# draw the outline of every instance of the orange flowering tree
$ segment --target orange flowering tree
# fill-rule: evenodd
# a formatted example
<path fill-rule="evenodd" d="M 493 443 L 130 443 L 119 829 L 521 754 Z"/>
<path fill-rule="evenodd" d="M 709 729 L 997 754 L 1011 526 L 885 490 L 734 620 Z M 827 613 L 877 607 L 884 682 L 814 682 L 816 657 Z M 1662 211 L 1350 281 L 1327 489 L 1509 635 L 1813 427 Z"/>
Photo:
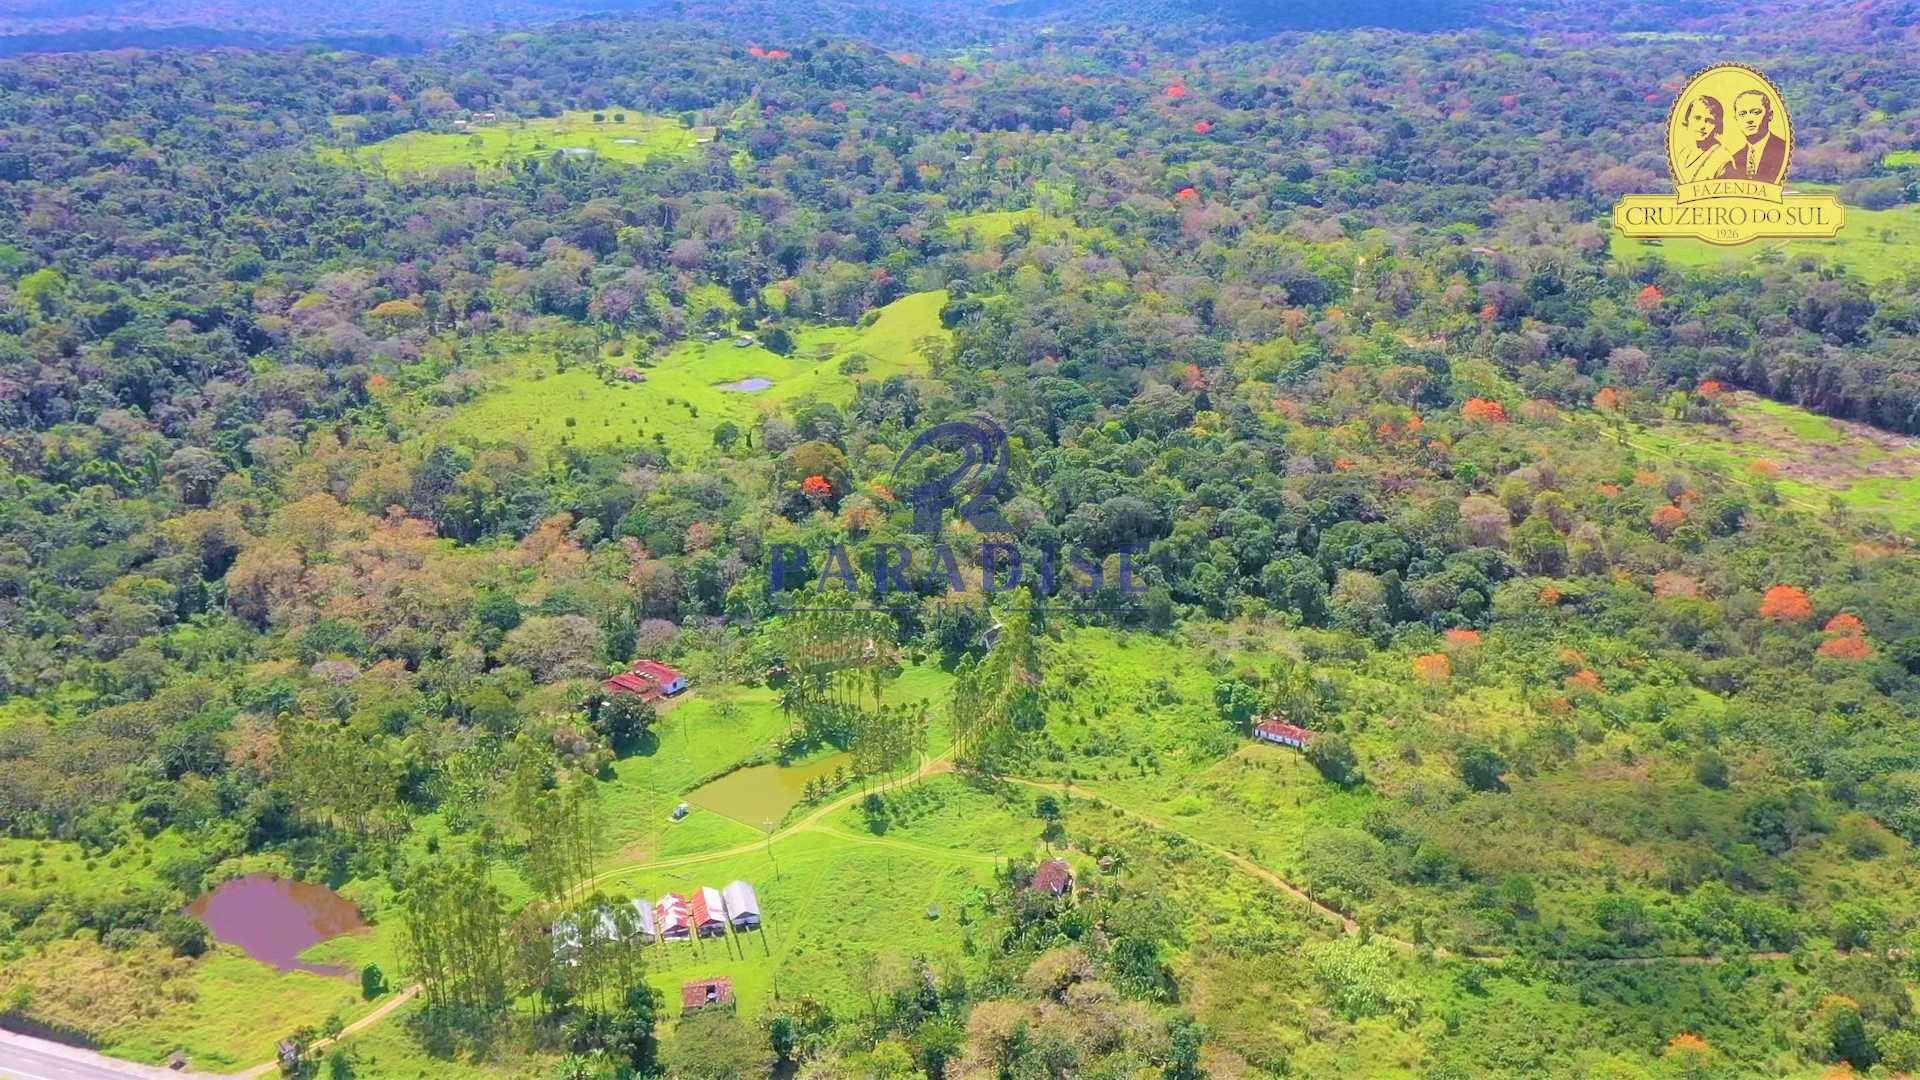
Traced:
<path fill-rule="evenodd" d="M 801 493 L 816 509 L 824 505 L 833 493 L 832 483 L 824 476 L 816 474 L 807 476 L 801 483 Z"/>
<path fill-rule="evenodd" d="M 1809 596 L 1804 590 L 1794 586 L 1782 584 L 1771 587 L 1765 594 L 1758 612 L 1764 618 L 1779 621 L 1799 622 L 1811 618 L 1814 612 Z"/>
<path fill-rule="evenodd" d="M 1591 669 L 1582 669 L 1567 677 L 1564 684 L 1570 693 L 1583 695 L 1600 693 L 1605 687 L 1599 674 Z"/>
<path fill-rule="evenodd" d="M 1415 658 L 1413 662 L 1414 673 L 1422 682 L 1429 686 L 1437 686 L 1445 683 L 1452 677 L 1453 667 L 1450 659 L 1444 653 L 1428 653 Z"/>
<path fill-rule="evenodd" d="M 1661 506 L 1652 512 L 1649 519 L 1655 533 L 1663 539 L 1670 537 L 1675 530 L 1685 523 L 1687 519 L 1685 511 L 1677 506 L 1669 504 Z"/>
<path fill-rule="evenodd" d="M 1506 410 L 1502 404 L 1496 400 L 1474 397 L 1462 406 L 1462 416 L 1471 421 L 1485 423 L 1504 423 L 1507 418 Z"/>
<path fill-rule="evenodd" d="M 1873 648 L 1864 638 L 1857 636 L 1842 636 L 1832 638 L 1822 643 L 1817 652 L 1822 657 L 1853 662 L 1869 660 L 1875 655 Z"/>

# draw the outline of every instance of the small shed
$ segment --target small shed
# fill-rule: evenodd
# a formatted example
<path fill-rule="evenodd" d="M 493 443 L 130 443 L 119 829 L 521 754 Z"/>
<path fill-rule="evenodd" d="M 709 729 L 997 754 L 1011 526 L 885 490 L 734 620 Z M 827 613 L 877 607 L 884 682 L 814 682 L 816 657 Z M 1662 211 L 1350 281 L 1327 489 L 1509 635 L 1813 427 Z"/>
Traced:
<path fill-rule="evenodd" d="M 710 979 L 687 982 L 682 986 L 682 1014 L 696 1012 L 709 1008 L 732 1008 L 736 1002 L 730 977 L 718 977 Z"/>
<path fill-rule="evenodd" d="M 618 372 L 618 377 L 624 381 L 632 383 L 646 383 L 647 375 L 637 367 L 628 366 L 621 368 Z"/>
<path fill-rule="evenodd" d="M 1050 859 L 1040 864 L 1033 877 L 1030 886 L 1033 891 L 1057 897 L 1070 894 L 1075 886 L 1071 866 L 1063 859 Z"/>
<path fill-rule="evenodd" d="M 736 880 L 727 885 L 723 891 L 723 897 L 729 921 L 736 932 L 743 932 L 758 929 L 761 924 L 761 911 L 756 892 L 752 886 L 743 880 Z"/>

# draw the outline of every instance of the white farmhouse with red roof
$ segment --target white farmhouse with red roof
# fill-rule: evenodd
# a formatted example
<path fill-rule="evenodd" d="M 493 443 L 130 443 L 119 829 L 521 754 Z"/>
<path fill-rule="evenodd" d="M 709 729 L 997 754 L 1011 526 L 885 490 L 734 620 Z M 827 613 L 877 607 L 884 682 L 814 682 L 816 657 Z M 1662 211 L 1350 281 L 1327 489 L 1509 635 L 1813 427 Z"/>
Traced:
<path fill-rule="evenodd" d="M 1270 718 L 1261 721 L 1253 729 L 1253 738 L 1303 750 L 1316 735 L 1315 732 L 1292 724 L 1277 718 Z"/>
<path fill-rule="evenodd" d="M 610 693 L 634 694 L 649 703 L 686 691 L 688 685 L 687 678 L 682 672 L 657 660 L 645 659 L 635 662 L 630 671 L 616 675 L 602 682 L 603 689 Z"/>

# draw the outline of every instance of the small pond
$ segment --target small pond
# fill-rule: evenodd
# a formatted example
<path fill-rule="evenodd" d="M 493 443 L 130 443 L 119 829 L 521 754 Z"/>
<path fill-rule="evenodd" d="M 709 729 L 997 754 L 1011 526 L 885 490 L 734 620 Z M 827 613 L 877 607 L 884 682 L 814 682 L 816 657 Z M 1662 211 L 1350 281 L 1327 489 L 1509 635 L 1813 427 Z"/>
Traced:
<path fill-rule="evenodd" d="M 802 798 L 807 784 L 818 777 L 831 775 L 837 768 L 851 766 L 852 754 L 841 752 L 791 766 L 759 765 L 741 769 L 713 781 L 689 793 L 687 798 L 696 805 L 756 828 L 766 829 L 768 820 L 778 823 Z"/>
<path fill-rule="evenodd" d="M 298 956 L 314 944 L 364 928 L 366 924 L 357 906 L 325 886 L 262 874 L 251 874 L 226 881 L 189 904 L 187 913 L 204 923 L 219 942 L 237 945 L 253 958 L 283 971 L 302 971 L 325 975 L 345 975 L 345 968 L 304 963 Z"/>
<path fill-rule="evenodd" d="M 715 389 L 737 392 L 756 392 L 766 390 L 773 385 L 772 380 L 760 377 L 752 377 L 729 383 L 717 384 Z"/>

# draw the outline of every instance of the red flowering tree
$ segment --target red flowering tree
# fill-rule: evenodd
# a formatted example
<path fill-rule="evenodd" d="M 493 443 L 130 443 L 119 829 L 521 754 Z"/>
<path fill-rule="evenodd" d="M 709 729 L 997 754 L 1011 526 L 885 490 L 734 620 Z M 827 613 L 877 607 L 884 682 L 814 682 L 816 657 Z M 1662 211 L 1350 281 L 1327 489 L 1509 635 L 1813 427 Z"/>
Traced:
<path fill-rule="evenodd" d="M 1649 313 L 1659 308 L 1664 300 L 1664 294 L 1658 285 L 1648 285 L 1638 292 L 1635 301 L 1636 308 L 1643 313 Z"/>
<path fill-rule="evenodd" d="M 801 493 L 817 508 L 823 506 L 833 493 L 832 483 L 824 476 L 816 474 L 807 476 L 801 483 Z"/>

